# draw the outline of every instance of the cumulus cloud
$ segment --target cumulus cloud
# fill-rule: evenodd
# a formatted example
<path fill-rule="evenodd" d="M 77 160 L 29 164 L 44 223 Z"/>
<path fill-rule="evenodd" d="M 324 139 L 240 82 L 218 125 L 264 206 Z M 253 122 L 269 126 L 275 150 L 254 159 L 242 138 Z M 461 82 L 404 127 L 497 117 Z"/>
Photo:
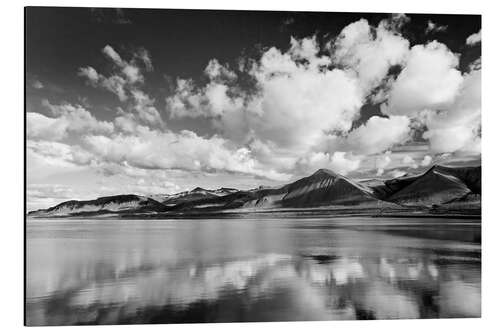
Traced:
<path fill-rule="evenodd" d="M 27 143 L 27 151 L 31 158 L 36 159 L 44 164 L 59 167 L 65 167 L 72 168 L 85 165 L 89 165 L 93 159 L 93 155 L 79 146 L 77 145 L 71 145 L 63 143 L 51 141 L 41 140 L 36 141 L 28 140 Z"/>
<path fill-rule="evenodd" d="M 141 60 L 144 64 L 147 71 L 151 72 L 154 68 L 152 62 L 151 56 L 149 52 L 149 51 L 144 48 L 139 48 L 134 54 L 134 58 L 137 59 Z"/>
<path fill-rule="evenodd" d="M 377 176 L 380 176 L 384 174 L 386 168 L 388 167 L 392 160 L 391 157 L 391 152 L 389 151 L 384 154 L 380 156 L 377 157 L 375 161 L 377 170 Z"/>
<path fill-rule="evenodd" d="M 120 101 L 124 102 L 125 106 L 119 108 L 119 114 L 116 120 L 122 126 L 130 128 L 137 127 L 138 123 L 147 124 L 154 127 L 165 127 L 165 124 L 155 104 L 155 99 L 145 92 L 142 88 L 144 81 L 144 77 L 138 64 L 139 60 L 143 64 L 148 72 L 153 69 L 149 52 L 145 48 L 140 48 L 134 52 L 131 60 L 126 62 L 111 46 L 107 45 L 102 50 L 103 54 L 113 62 L 121 71 L 107 77 L 97 72 L 94 68 L 90 66 L 79 68 L 78 75 L 86 78 L 88 83 L 95 87 L 101 87 L 116 94 Z"/>
<path fill-rule="evenodd" d="M 95 87 L 101 87 L 113 93 L 118 97 L 121 102 L 126 101 L 128 97 L 126 91 L 125 85 L 127 81 L 122 77 L 117 75 L 113 75 L 109 77 L 105 77 L 104 75 L 98 73 L 93 67 L 88 66 L 79 68 L 78 75 L 86 78 L 89 84 Z"/>
<path fill-rule="evenodd" d="M 458 64 L 458 55 L 454 54 L 443 44 L 434 41 L 425 45 L 417 45 L 412 48 L 402 72 L 392 84 L 388 100 L 382 107 L 384 113 L 393 115 L 398 114 L 407 116 L 423 129 L 423 138 L 429 141 L 431 150 L 436 153 L 454 152 L 459 151 L 475 154 L 480 154 L 480 138 L 481 128 L 480 123 L 481 101 L 481 62 L 480 58 L 472 63 L 470 67 L 470 72 L 462 74 L 457 68 Z"/>
<path fill-rule="evenodd" d="M 388 114 L 413 115 L 426 109 L 437 109 L 442 108 L 452 103 L 458 93 L 463 80 L 460 71 L 456 69 L 459 60 L 458 56 L 450 51 L 447 46 L 436 41 L 423 45 L 416 45 L 412 47 L 409 54 L 405 65 L 402 71 L 392 85 L 389 95 L 388 103 L 384 104 L 383 111 Z"/>
<path fill-rule="evenodd" d="M 39 113 L 32 112 L 28 112 L 26 116 L 27 126 L 27 139 L 60 141 L 67 138 L 69 134 L 73 134 L 80 135 L 92 133 L 97 134 L 110 134 L 113 130 L 113 124 L 109 122 L 97 120 L 91 113 L 82 106 L 69 104 L 53 105 L 48 101 L 44 99 L 43 105 L 48 108 L 54 117 L 49 117 Z"/>
<path fill-rule="evenodd" d="M 414 159 L 414 158 L 408 155 L 405 155 L 402 160 L 402 164 L 405 166 L 415 169 L 418 168 L 418 165 Z"/>
<path fill-rule="evenodd" d="M 210 79 L 222 79 L 232 81 L 230 80 L 234 80 L 237 78 L 237 74 L 230 70 L 225 66 L 221 65 L 217 59 L 211 59 L 205 69 L 204 72 Z"/>
<path fill-rule="evenodd" d="M 426 167 L 430 165 L 432 161 L 432 157 L 429 155 L 425 155 L 420 164 L 421 166 Z"/>
<path fill-rule="evenodd" d="M 322 55 L 315 37 L 299 39 L 291 38 L 289 50 L 283 51 L 273 47 L 262 53 L 261 57 L 239 67 L 241 71 L 246 71 L 256 83 L 254 92 L 245 93 L 237 86 L 235 73 L 215 60 L 211 60 L 204 72 L 209 80 L 207 84 L 200 87 L 191 79 L 178 79 L 175 93 L 166 100 L 171 117 L 204 117 L 209 119 L 213 127 L 225 138 L 238 144 L 247 145 L 259 159 L 283 170 L 292 171 L 295 165 L 325 164 L 337 152 L 349 152 L 358 156 L 380 153 L 411 140 L 413 126 L 427 126 L 435 113 L 454 104 L 462 86 L 463 77 L 458 68 L 458 56 L 450 51 L 444 44 L 434 41 L 424 45 L 415 45 L 410 50 L 408 41 L 398 31 L 407 20 L 406 16 L 397 16 L 384 20 L 376 27 L 371 27 L 366 20 L 360 20 L 349 25 L 329 44 L 330 56 Z M 359 115 L 359 110 L 365 98 L 374 92 L 371 98 L 380 101 L 387 99 L 381 110 L 390 117 L 375 116 L 357 128 L 352 129 L 353 122 Z M 389 76 L 389 72 L 392 66 L 401 66 L 402 70 L 398 76 Z M 432 138 L 429 126 L 426 130 L 425 138 Z M 432 27 L 435 31 L 445 29 L 433 23 Z"/>
<path fill-rule="evenodd" d="M 81 67 L 78 72 L 78 75 L 87 78 L 90 84 L 96 85 L 98 82 L 100 77 L 98 73 L 93 67 L 87 66 L 85 67 Z"/>
<path fill-rule="evenodd" d="M 427 23 L 427 26 L 425 31 L 427 34 L 432 33 L 442 32 L 447 30 L 448 26 L 444 25 L 440 25 L 429 20 Z"/>
<path fill-rule="evenodd" d="M 149 124 L 154 125 L 165 126 L 159 112 L 154 105 L 155 100 L 141 90 L 132 90 L 131 94 L 135 102 L 133 109 L 141 120 Z"/>
<path fill-rule="evenodd" d="M 466 74 L 458 70 L 459 56 L 437 41 L 411 47 L 409 42 L 400 32 L 409 19 L 406 15 L 395 15 L 373 26 L 363 19 L 348 25 L 322 47 L 315 36 L 291 39 L 288 48 L 268 47 L 254 59 L 241 58 L 237 71 L 216 59 L 211 59 L 204 70 L 202 79 L 176 78 L 174 90 L 163 98 L 167 109 L 159 111 L 157 96 L 147 89 L 145 74 L 154 69 L 149 52 L 143 48 L 120 54 L 108 44 L 101 51 L 112 64 L 110 73 L 101 73 L 91 66 L 80 67 L 78 73 L 89 85 L 112 92 L 121 102 L 115 117 L 107 122 L 96 118 L 88 107 L 66 103 L 55 105 L 43 102 L 50 115 L 32 112 L 27 114 L 28 154 L 34 165 L 45 164 L 62 168 L 86 167 L 101 171 L 107 177 L 125 176 L 133 191 L 143 192 L 177 188 L 160 174 L 165 171 L 182 170 L 189 172 L 237 174 L 282 181 L 323 168 L 328 168 L 342 174 L 370 171 L 379 175 L 399 176 L 403 169 L 428 166 L 439 153 L 479 154 L 481 137 L 480 112 L 481 59 L 474 61 Z M 398 147 L 409 142 L 417 129 L 431 149 L 428 153 L 397 153 Z M 203 123 L 209 128 L 204 136 L 188 130 L 177 132 L 169 128 L 170 123 Z M 363 120 L 359 110 L 366 102 L 381 103 L 382 113 Z M 443 31 L 444 27 L 428 21 L 427 33 Z M 164 110 L 170 118 L 167 123 L 161 118 Z"/>
<path fill-rule="evenodd" d="M 178 134 L 170 132 L 162 132 L 143 128 L 143 131 L 132 134 L 119 134 L 111 137 L 100 135 L 84 137 L 84 147 L 106 162 L 110 162 L 118 164 L 125 162 L 132 166 L 145 169 L 176 169 L 198 171 L 221 171 L 246 173 L 273 179 L 287 179 L 288 175 L 278 173 L 273 170 L 266 169 L 252 157 L 250 150 L 246 148 L 231 147 L 230 143 L 219 137 L 203 138 L 193 132 L 185 130 Z"/>
<path fill-rule="evenodd" d="M 33 88 L 38 89 L 43 89 L 44 87 L 43 83 L 42 82 L 38 80 L 34 80 L 31 84 Z"/>
<path fill-rule="evenodd" d="M 481 42 L 481 30 L 478 31 L 478 32 L 471 35 L 467 37 L 466 42 L 467 45 L 472 46 Z"/>
<path fill-rule="evenodd" d="M 453 73 L 458 60 L 444 45 L 436 43 L 410 49 L 408 40 L 401 36 L 399 30 L 409 19 L 403 15 L 395 15 L 390 19 L 384 20 L 372 28 L 365 19 L 349 24 L 329 45 L 330 56 L 321 53 L 315 36 L 299 39 L 291 38 L 289 50 L 282 51 L 274 47 L 269 48 L 256 60 L 251 60 L 238 68 L 255 81 L 255 89 L 248 92 L 238 87 L 236 74 L 227 67 L 212 59 L 204 70 L 209 82 L 202 86 L 190 79 L 178 79 L 174 94 L 166 98 L 167 109 L 171 118 L 200 117 L 208 118 L 213 127 L 223 137 L 237 144 L 248 146 L 259 160 L 270 164 L 278 169 L 293 172 L 294 167 L 310 161 L 322 161 L 323 165 L 337 152 L 356 154 L 360 157 L 365 154 L 377 154 L 409 140 L 411 133 L 410 127 L 412 112 L 394 112 L 400 108 L 393 95 L 389 100 L 389 117 L 373 117 L 352 131 L 353 121 L 359 117 L 360 108 L 367 97 L 376 88 L 382 101 L 393 89 L 392 83 L 400 91 L 406 89 L 404 78 L 387 78 L 392 66 L 410 67 L 405 75 L 410 77 L 420 70 L 421 64 L 436 53 L 437 60 L 443 62 L 452 73 L 441 85 L 447 87 L 453 78 L 461 79 L 460 72 L 456 78 Z M 426 91 L 419 96 L 426 96 Z M 427 52 L 432 54 L 426 58 Z"/>
<path fill-rule="evenodd" d="M 184 80 L 179 82 L 176 96 L 171 101 L 177 102 L 181 99 L 185 103 L 174 103 L 180 106 L 188 104 L 199 113 L 206 108 L 202 115 L 220 116 L 214 122 L 224 135 L 240 142 L 256 138 L 264 142 L 271 142 L 277 146 L 304 151 L 320 139 L 325 131 L 334 131 L 347 132 L 351 127 L 352 122 L 356 117 L 362 102 L 362 93 L 358 88 L 356 78 L 343 70 L 322 68 L 330 61 L 327 57 L 318 55 L 319 49 L 314 37 L 298 41 L 292 38 L 290 47 L 285 53 L 273 47 L 263 53 L 260 59 L 253 64 L 250 74 L 256 81 L 258 93 L 248 96 L 238 95 L 237 91 L 232 91 L 225 85 L 212 81 L 201 91 L 193 91 L 192 85 Z M 246 128 L 242 128 L 239 124 L 246 124 Z"/>
<path fill-rule="evenodd" d="M 431 113 L 426 121 L 427 130 L 423 135 L 424 138 L 429 140 L 430 147 L 434 152 L 441 153 L 460 151 L 466 151 L 472 154 L 480 154 L 481 128 L 481 70 L 474 70 L 465 74 L 457 97 L 450 106 L 439 111 Z"/>
<path fill-rule="evenodd" d="M 321 71 L 316 67 L 297 63 L 292 59 L 292 55 L 298 56 L 301 51 L 296 50 L 292 53 L 283 54 L 276 49 L 270 49 L 263 56 L 255 72 L 261 92 L 253 102 L 248 116 L 251 127 L 256 136 L 265 141 L 271 141 L 280 146 L 303 151 L 321 140 L 324 132 L 333 131 L 345 133 L 350 130 L 353 121 L 357 116 L 362 103 L 362 95 L 356 83 L 356 79 L 344 71 L 336 69 Z"/>
<path fill-rule="evenodd" d="M 353 171 L 357 170 L 360 166 L 361 158 L 345 152 L 337 151 L 331 154 L 323 152 L 311 152 L 306 156 L 299 159 L 298 164 L 299 168 L 305 172 L 311 172 L 318 169 L 323 168 L 330 169 L 340 174 L 345 175 Z"/>
<path fill-rule="evenodd" d="M 254 158 L 251 151 L 244 147 L 239 147 L 224 139 L 216 136 L 205 138 L 199 136 L 193 132 L 187 131 L 176 133 L 167 130 L 155 129 L 139 124 L 135 118 L 130 118 L 125 114 L 115 118 L 114 132 L 97 132 L 87 131 L 71 138 L 71 144 L 54 141 L 63 138 L 50 136 L 45 137 L 41 135 L 29 137 L 27 147 L 31 171 L 39 167 L 44 169 L 65 168 L 69 170 L 81 167 L 88 167 L 100 172 L 112 171 L 106 175 L 111 175 L 115 172 L 122 174 L 129 174 L 131 169 L 136 171 L 135 177 L 140 176 L 144 177 L 150 174 L 155 170 L 183 170 L 207 172 L 222 172 L 247 174 L 270 179 L 283 181 L 289 179 L 291 175 L 279 172 L 264 165 Z M 141 174 L 136 172 L 142 170 Z"/>
<path fill-rule="evenodd" d="M 367 20 L 362 19 L 345 27 L 337 38 L 334 44 L 333 57 L 337 63 L 355 70 L 359 76 L 360 82 L 364 90 L 368 92 L 380 84 L 387 74 L 391 66 L 399 65 L 403 62 L 409 49 L 409 41 L 404 38 L 396 31 L 392 29 L 387 20 L 382 20 L 375 30 L 369 24 Z"/>
<path fill-rule="evenodd" d="M 144 78 L 139 62 L 141 62 L 147 71 L 151 71 L 153 68 L 149 53 L 145 48 L 140 48 L 135 52 L 134 52 L 131 60 L 129 61 L 124 60 L 110 45 L 106 45 L 102 50 L 103 54 L 109 59 L 119 68 L 119 72 L 113 74 L 107 77 L 104 75 L 97 72 L 93 67 L 89 66 L 81 67 L 78 72 L 79 76 L 86 78 L 88 83 L 95 87 L 101 87 L 113 93 L 123 102 L 127 100 L 129 96 L 126 90 L 135 89 L 138 84 L 144 83 Z"/>
<path fill-rule="evenodd" d="M 286 149 L 297 158 L 322 139 L 326 132 L 335 131 L 346 133 L 350 130 L 353 121 L 357 116 L 363 100 L 362 91 L 358 88 L 357 79 L 349 72 L 334 68 L 329 69 L 324 66 L 330 63 L 329 57 L 319 55 L 319 48 L 314 37 L 299 40 L 291 39 L 290 47 L 285 53 L 273 47 L 264 52 L 258 61 L 254 61 L 248 74 L 256 81 L 257 94 L 243 94 L 240 89 L 227 83 L 235 76 L 217 62 L 210 62 L 205 71 L 210 80 L 208 84 L 200 88 L 195 86 L 194 81 L 178 79 L 175 94 L 167 99 L 167 106 L 172 117 L 211 117 L 215 128 L 219 130 L 223 136 L 242 144 L 259 140 L 262 144 L 282 149 Z"/>
<path fill-rule="evenodd" d="M 111 46 L 107 45 L 103 48 L 102 52 L 107 56 L 117 65 L 121 67 L 125 66 L 126 63 L 121 59 L 121 57 Z"/>
<path fill-rule="evenodd" d="M 151 59 L 149 53 L 146 49 L 142 48 L 133 53 L 133 58 L 129 61 L 125 61 L 110 45 L 106 45 L 102 50 L 103 54 L 107 56 L 111 60 L 121 69 L 122 73 L 128 82 L 132 84 L 144 81 L 144 77 L 138 65 L 137 61 L 140 60 L 145 65 L 147 71 L 151 71 L 153 68 Z"/>
<path fill-rule="evenodd" d="M 178 79 L 175 94 L 166 99 L 167 108 L 171 118 L 192 117 L 213 117 L 220 116 L 224 113 L 228 113 L 241 110 L 243 106 L 243 98 L 235 96 L 229 97 L 230 87 L 222 82 L 211 81 L 205 86 L 201 88 L 197 88 L 192 80 Z M 220 73 L 210 72 L 206 74 L 213 79 L 220 77 Z"/>
<path fill-rule="evenodd" d="M 404 116 L 393 116 L 386 118 L 378 116 L 373 116 L 363 125 L 350 132 L 342 144 L 359 153 L 372 154 L 382 152 L 396 144 L 404 144 L 410 137 L 410 121 L 408 117 Z"/>

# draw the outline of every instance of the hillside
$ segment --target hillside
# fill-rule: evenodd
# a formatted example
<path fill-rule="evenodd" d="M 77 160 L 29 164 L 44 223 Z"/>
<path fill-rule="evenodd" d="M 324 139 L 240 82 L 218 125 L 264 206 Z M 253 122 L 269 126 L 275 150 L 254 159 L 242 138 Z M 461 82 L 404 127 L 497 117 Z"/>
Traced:
<path fill-rule="evenodd" d="M 286 194 L 282 200 L 283 206 L 290 207 L 306 207 L 330 205 L 354 205 L 369 202 L 373 202 L 378 200 L 373 196 L 373 190 L 343 176 L 336 174 L 330 170 L 324 169 L 320 169 L 311 176 L 304 178 L 286 186 Z"/>
<path fill-rule="evenodd" d="M 406 177 L 385 181 L 384 185 L 374 188 L 375 193 L 380 199 L 402 205 L 411 206 L 422 206 L 427 207 L 443 205 L 455 201 L 465 201 L 473 196 L 475 202 L 479 200 L 481 192 L 481 167 L 472 167 L 454 168 L 437 165 L 435 165 L 421 175 Z"/>
<path fill-rule="evenodd" d="M 157 195 L 149 196 L 153 199 L 158 201 L 163 204 L 167 206 L 174 206 L 181 203 L 189 202 L 204 199 L 211 198 L 215 198 L 227 195 L 233 193 L 238 192 L 238 190 L 233 188 L 221 188 L 213 190 L 208 190 L 200 187 L 196 187 L 196 188 L 190 191 L 185 191 L 173 194 Z"/>
<path fill-rule="evenodd" d="M 174 210 L 203 209 L 233 209 L 242 208 L 246 209 L 297 208 L 343 205 L 351 206 L 365 204 L 377 205 L 382 202 L 373 195 L 373 190 L 343 176 L 337 174 L 330 170 L 324 169 L 320 169 L 310 176 L 303 178 L 291 183 L 278 188 L 269 188 L 257 189 L 249 191 L 242 191 L 218 198 L 206 198 L 177 205 L 171 208 Z"/>
<path fill-rule="evenodd" d="M 30 212 L 29 215 L 35 217 L 60 216 L 71 216 L 85 214 L 91 215 L 93 214 L 120 213 L 132 212 L 137 214 L 142 213 L 160 212 L 166 210 L 165 206 L 157 201 L 147 197 L 130 194 L 125 195 L 119 195 L 97 198 L 99 199 L 81 201 L 75 200 L 67 201 L 47 209 Z"/>
<path fill-rule="evenodd" d="M 435 165 L 422 174 L 391 179 L 383 181 L 358 182 L 326 169 L 320 169 L 311 175 L 280 187 L 272 188 L 262 187 L 246 191 L 242 191 L 231 188 L 222 188 L 215 190 L 208 190 L 198 187 L 192 190 L 169 195 L 154 195 L 147 197 L 130 194 L 99 198 L 95 200 L 80 201 L 74 200 L 65 202 L 50 208 L 29 213 L 30 216 L 39 217 L 116 214 L 123 215 L 148 214 L 184 214 L 194 212 L 210 212 L 236 210 L 309 209 L 324 207 L 350 207 L 351 211 L 357 207 L 374 211 L 385 208 L 414 209 L 452 210 L 456 212 L 465 211 L 480 212 L 481 202 L 481 167 L 465 167 L 455 168 Z"/>

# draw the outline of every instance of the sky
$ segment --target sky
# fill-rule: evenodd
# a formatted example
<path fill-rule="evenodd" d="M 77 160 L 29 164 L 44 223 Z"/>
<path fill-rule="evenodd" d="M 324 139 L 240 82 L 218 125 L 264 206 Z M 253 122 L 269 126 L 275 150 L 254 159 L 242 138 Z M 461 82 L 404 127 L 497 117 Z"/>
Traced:
<path fill-rule="evenodd" d="M 323 167 L 355 179 L 392 178 L 420 172 L 435 164 L 454 165 L 479 165 L 481 157 L 481 17 L 477 15 L 399 14 L 377 13 L 343 13 L 117 9 L 29 7 L 26 11 L 26 139 L 27 210 L 45 208 L 69 199 L 93 199 L 100 196 L 130 193 L 143 195 L 175 193 L 200 186 L 206 188 L 232 187 L 242 189 L 284 184 L 305 176 Z"/>

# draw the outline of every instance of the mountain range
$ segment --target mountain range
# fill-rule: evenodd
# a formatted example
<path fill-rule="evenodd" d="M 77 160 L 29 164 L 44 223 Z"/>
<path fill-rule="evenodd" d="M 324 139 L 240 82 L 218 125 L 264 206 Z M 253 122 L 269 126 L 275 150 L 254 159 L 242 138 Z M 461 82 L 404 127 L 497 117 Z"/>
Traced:
<path fill-rule="evenodd" d="M 356 181 L 327 169 L 321 169 L 309 176 L 276 188 L 260 188 L 249 190 L 239 190 L 232 188 L 224 188 L 209 190 L 198 187 L 192 190 L 174 194 L 143 196 L 131 194 L 103 197 L 93 200 L 80 201 L 74 200 L 63 202 L 50 208 L 29 212 L 30 217 L 96 216 L 111 215 L 125 216 L 145 215 L 162 216 L 183 215 L 193 213 L 267 211 L 335 208 L 384 210 L 383 209 L 433 210 L 480 213 L 481 201 L 481 166 L 471 167 L 451 167 L 436 165 L 421 174 L 385 180 Z"/>

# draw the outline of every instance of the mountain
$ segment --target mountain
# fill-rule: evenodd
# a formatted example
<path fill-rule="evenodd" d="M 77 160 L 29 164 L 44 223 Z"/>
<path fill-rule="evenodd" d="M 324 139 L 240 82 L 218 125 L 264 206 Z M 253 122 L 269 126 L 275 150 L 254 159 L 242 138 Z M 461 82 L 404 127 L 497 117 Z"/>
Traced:
<path fill-rule="evenodd" d="M 35 217 L 58 216 L 72 216 L 84 214 L 88 215 L 112 213 L 125 213 L 132 212 L 136 214 L 143 213 L 148 213 L 165 211 L 166 207 L 157 201 L 148 197 L 131 194 L 119 195 L 103 197 L 93 200 L 80 201 L 74 200 L 64 202 L 47 209 L 30 212 L 29 215 Z"/>
<path fill-rule="evenodd" d="M 336 205 L 355 205 L 368 202 L 375 202 L 379 200 L 373 196 L 373 190 L 343 176 L 339 175 L 328 169 L 320 169 L 310 176 L 301 179 L 295 182 L 285 186 L 286 192 L 281 201 L 283 206 L 290 207 L 306 207 Z"/>
<path fill-rule="evenodd" d="M 416 176 L 399 178 L 386 181 L 384 186 L 373 189 L 380 199 L 402 205 L 411 206 L 422 206 L 427 207 L 446 204 L 458 200 L 465 200 L 472 195 L 476 195 L 473 200 L 477 200 L 477 195 L 481 195 L 481 167 L 467 167 L 455 168 L 435 165 L 424 173 Z"/>
<path fill-rule="evenodd" d="M 276 188 L 261 188 L 248 191 L 241 191 L 217 198 L 207 198 L 181 203 L 173 207 L 172 210 L 210 209 L 236 209 L 241 208 L 245 209 L 296 208 L 342 205 L 352 206 L 353 205 L 370 204 L 375 205 L 380 203 L 381 201 L 373 195 L 373 190 L 343 176 L 337 174 L 330 170 L 325 169 L 321 169 L 310 176 L 298 180 L 292 183 Z"/>
<path fill-rule="evenodd" d="M 196 188 L 190 191 L 185 191 L 174 194 L 160 195 L 155 195 L 149 196 L 167 206 L 174 206 L 181 203 L 194 201 L 209 198 L 215 198 L 227 195 L 233 193 L 238 192 L 238 190 L 233 188 L 227 188 L 223 187 L 218 189 L 212 190 L 208 190 L 200 187 L 196 187 Z"/>
<path fill-rule="evenodd" d="M 262 187 L 246 191 L 242 191 L 232 188 L 221 188 L 214 190 L 209 190 L 198 187 L 192 190 L 170 195 L 153 195 L 149 197 L 134 195 L 120 195 L 85 201 L 68 201 L 47 209 L 30 212 L 30 216 L 38 217 L 112 214 L 183 214 L 187 212 L 200 212 L 234 210 L 292 209 L 322 207 L 359 207 L 377 209 L 381 208 L 418 209 L 436 209 L 436 207 L 457 211 L 472 209 L 480 212 L 481 202 L 481 167 L 450 167 L 435 165 L 422 174 L 391 179 L 383 181 L 375 180 L 358 182 L 326 169 L 320 169 L 313 174 L 283 186 L 274 188 Z"/>

